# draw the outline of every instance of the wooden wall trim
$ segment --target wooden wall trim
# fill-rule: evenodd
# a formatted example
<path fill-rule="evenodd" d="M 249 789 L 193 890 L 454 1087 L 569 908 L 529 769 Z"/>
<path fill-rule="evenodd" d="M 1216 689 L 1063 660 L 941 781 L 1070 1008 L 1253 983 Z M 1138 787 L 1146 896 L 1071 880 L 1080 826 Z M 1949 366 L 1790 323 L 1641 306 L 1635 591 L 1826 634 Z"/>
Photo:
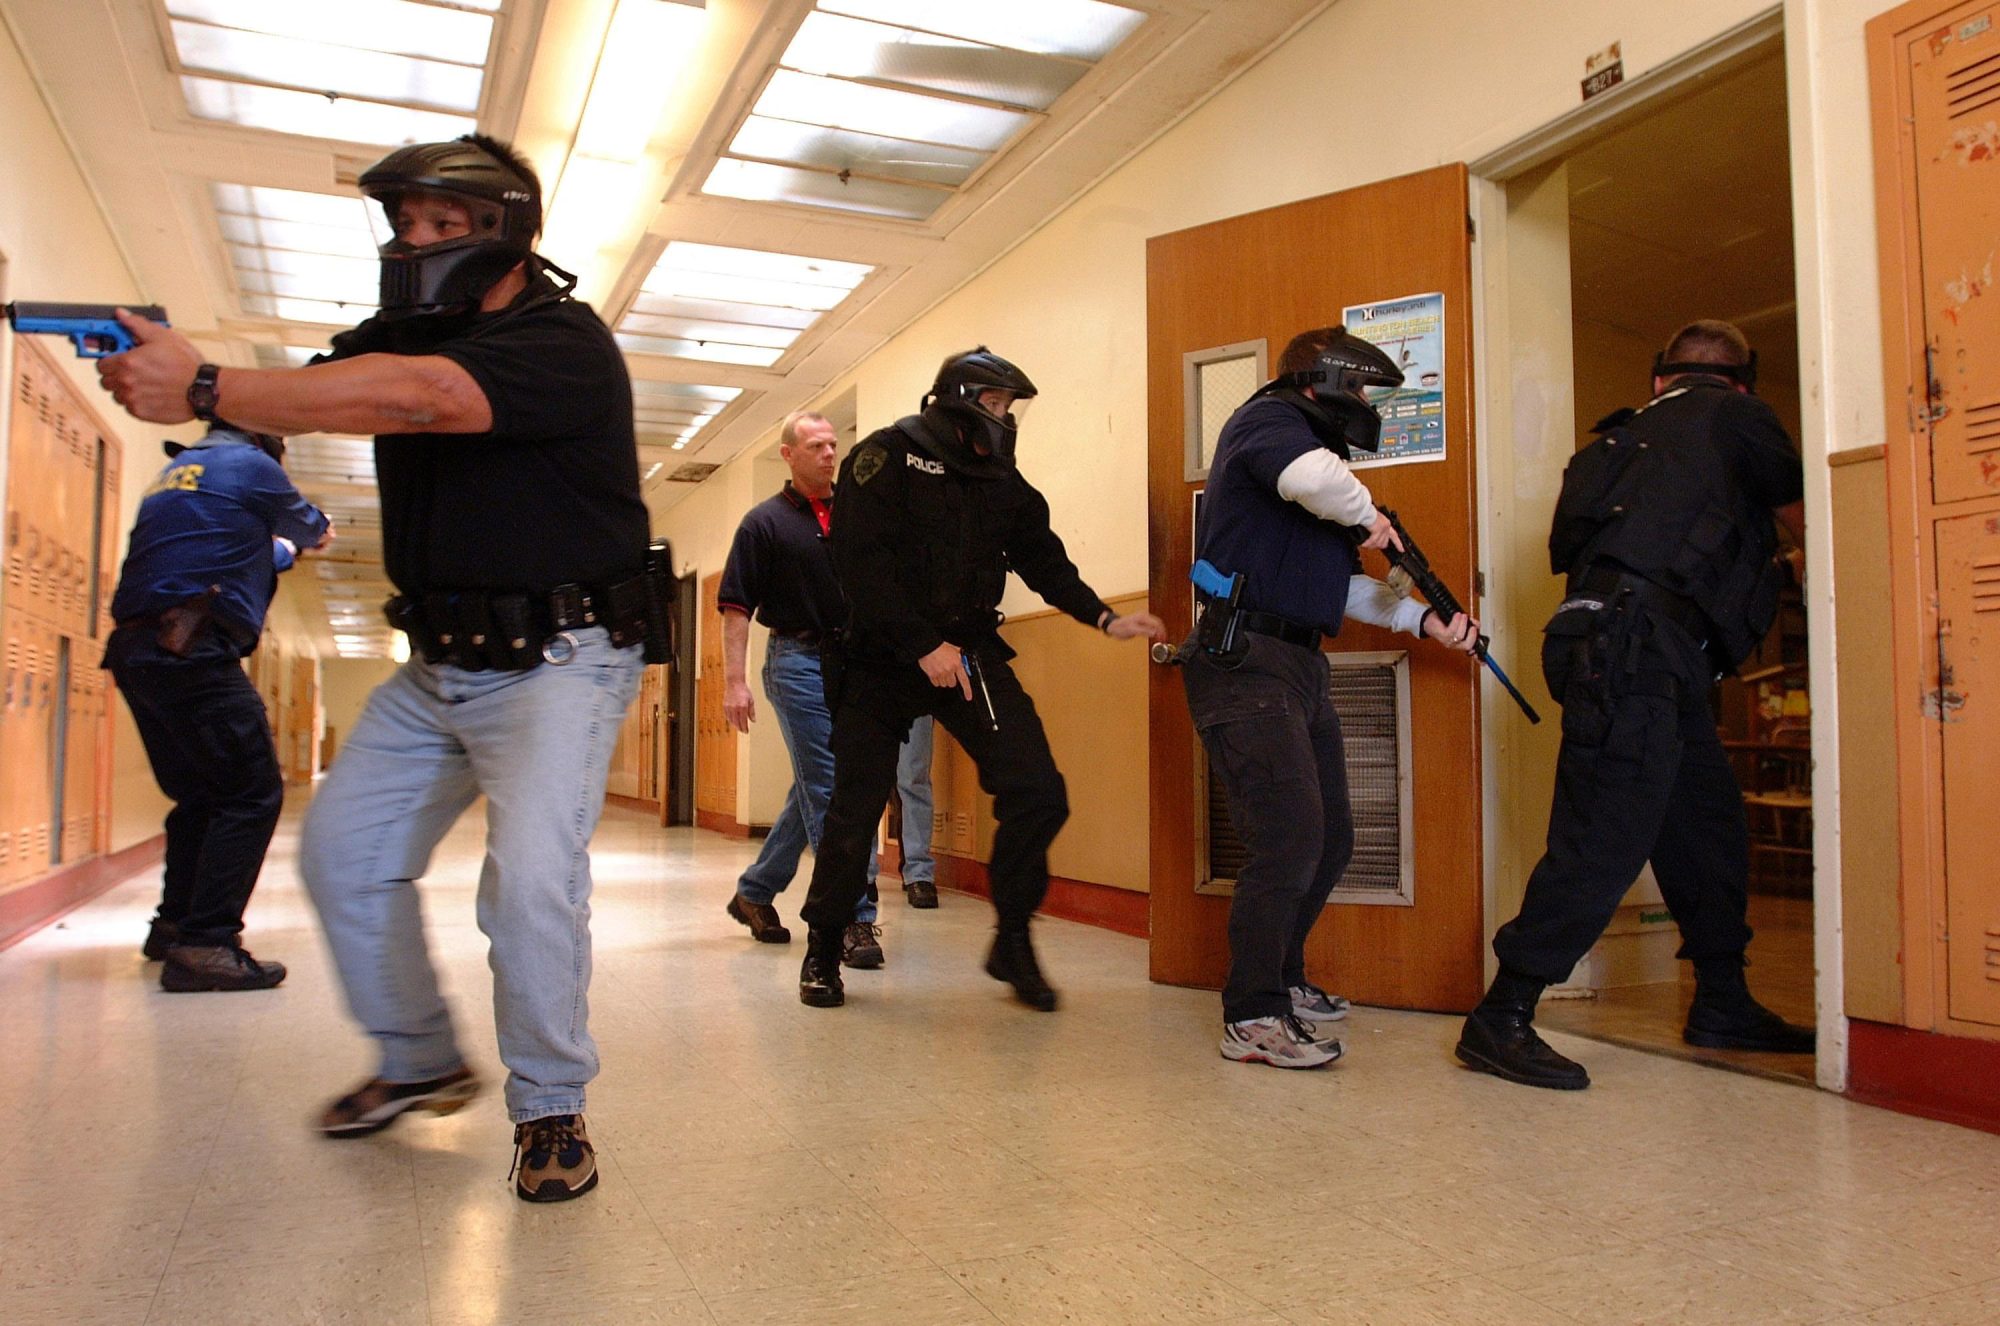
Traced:
<path fill-rule="evenodd" d="M 1052 876 L 1041 913 L 1144 939 L 1150 936 L 1149 895 L 1132 890 Z M 937 887 L 982 898 L 991 898 L 990 879 L 986 865 L 978 860 L 940 853 L 935 856 Z"/>
<path fill-rule="evenodd" d="M 749 839 L 752 835 L 750 827 L 724 812 L 714 811 L 697 807 L 695 814 L 695 826 L 735 838 Z"/>
<path fill-rule="evenodd" d="M 164 860 L 165 834 L 157 834 L 119 851 L 94 857 L 54 871 L 30 883 L 0 893 L 0 950 L 6 949 L 64 915 Z"/>
<path fill-rule="evenodd" d="M 1849 1023 L 1849 1097 L 1860 1102 L 2000 1134 L 2000 1042 L 1950 1036 L 1856 1019 Z"/>
<path fill-rule="evenodd" d="M 1835 468 L 1851 465 L 1884 461 L 1886 457 L 1886 445 L 1878 445 L 1856 448 L 1829 453 L 1827 458 L 1829 466 Z"/>
<path fill-rule="evenodd" d="M 661 806 L 658 800 L 607 792 L 605 798 L 606 804 L 656 815 L 660 812 Z"/>

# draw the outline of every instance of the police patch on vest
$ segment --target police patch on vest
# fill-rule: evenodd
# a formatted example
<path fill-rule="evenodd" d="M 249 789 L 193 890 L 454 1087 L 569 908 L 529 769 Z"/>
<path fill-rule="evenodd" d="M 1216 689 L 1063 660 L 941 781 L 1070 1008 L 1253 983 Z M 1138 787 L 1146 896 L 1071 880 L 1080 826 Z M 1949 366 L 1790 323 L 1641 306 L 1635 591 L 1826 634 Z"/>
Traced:
<path fill-rule="evenodd" d="M 946 472 L 946 468 L 942 463 L 920 457 L 913 453 L 906 453 L 906 465 L 928 474 L 943 476 Z"/>
<path fill-rule="evenodd" d="M 858 485 L 865 485 L 880 472 L 887 458 L 886 449 L 878 443 L 869 442 L 864 444 L 854 453 L 852 471 L 853 478 Z"/>

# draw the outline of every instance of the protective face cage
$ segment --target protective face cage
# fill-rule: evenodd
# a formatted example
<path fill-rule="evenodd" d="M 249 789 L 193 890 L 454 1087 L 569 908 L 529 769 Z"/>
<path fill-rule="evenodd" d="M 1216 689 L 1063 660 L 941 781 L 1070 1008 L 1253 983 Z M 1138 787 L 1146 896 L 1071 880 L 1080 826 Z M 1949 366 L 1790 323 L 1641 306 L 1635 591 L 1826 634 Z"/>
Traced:
<path fill-rule="evenodd" d="M 1019 426 L 1038 392 L 1031 380 L 1016 366 L 982 346 L 946 359 L 929 393 L 923 398 L 922 409 L 936 404 L 974 430 L 988 452 L 1010 462 L 1015 452 Z M 1010 393 L 1007 412 L 997 416 L 978 400 L 982 394 L 998 391 Z"/>
<path fill-rule="evenodd" d="M 1341 432 L 1349 447 L 1369 452 L 1379 450 L 1382 423 L 1380 415 L 1365 393 L 1372 389 L 1393 389 L 1402 385 L 1405 377 L 1400 367 L 1377 346 L 1345 332 L 1342 337 L 1322 349 L 1311 369 L 1283 375 L 1277 381 L 1298 391 L 1311 386 L 1314 397 Z"/>
<path fill-rule="evenodd" d="M 476 306 L 489 289 L 529 255 L 540 223 L 540 208 L 533 182 L 468 138 L 447 143 L 418 145 L 394 152 L 360 176 L 361 193 L 380 205 L 380 216 L 370 212 L 381 258 L 380 309 L 384 318 L 466 311 Z M 419 246 L 396 235 L 397 214 L 405 198 L 413 194 L 441 198 L 465 208 L 470 228 L 467 234 Z"/>

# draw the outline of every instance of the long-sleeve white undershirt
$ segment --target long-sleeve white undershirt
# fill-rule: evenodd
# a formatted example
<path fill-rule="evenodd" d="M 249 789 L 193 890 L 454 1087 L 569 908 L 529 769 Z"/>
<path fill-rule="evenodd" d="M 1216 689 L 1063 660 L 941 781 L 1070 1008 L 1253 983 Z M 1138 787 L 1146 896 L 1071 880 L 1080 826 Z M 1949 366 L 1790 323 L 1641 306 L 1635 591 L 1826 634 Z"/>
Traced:
<path fill-rule="evenodd" d="M 1278 476 L 1277 491 L 1281 498 L 1298 503 L 1318 517 L 1344 525 L 1366 527 L 1372 525 L 1377 517 L 1370 492 L 1344 460 L 1331 450 L 1317 447 L 1291 461 Z"/>
<path fill-rule="evenodd" d="M 1299 504 L 1318 517 L 1347 526 L 1370 527 L 1379 516 L 1369 491 L 1340 456 L 1324 448 L 1307 452 L 1289 463 L 1278 477 L 1277 490 L 1282 498 Z M 1426 607 L 1421 601 L 1401 596 L 1382 580 L 1358 574 L 1350 579 L 1345 616 L 1420 637 Z"/>

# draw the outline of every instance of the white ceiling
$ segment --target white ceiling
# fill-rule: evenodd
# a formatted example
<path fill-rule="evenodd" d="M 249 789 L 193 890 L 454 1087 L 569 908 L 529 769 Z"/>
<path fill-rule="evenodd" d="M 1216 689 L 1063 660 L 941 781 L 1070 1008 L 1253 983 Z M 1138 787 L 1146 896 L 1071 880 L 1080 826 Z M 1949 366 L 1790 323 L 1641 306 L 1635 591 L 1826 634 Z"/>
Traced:
<path fill-rule="evenodd" d="M 652 382 L 660 421 L 684 418 L 666 383 L 735 389 L 737 394 L 681 447 L 642 445 L 649 504 L 661 510 L 692 489 L 668 477 L 682 465 L 720 466 L 766 438 L 788 411 L 818 402 L 834 381 L 1158 135 L 1332 0 L 1117 0 L 1144 20 L 1099 61 L 1007 57 L 1022 93 L 952 93 L 1021 128 L 920 221 L 705 194 L 703 188 L 815 5 L 812 0 L 708 0 L 699 38 L 654 125 L 637 168 L 647 203 L 611 226 L 594 259 L 580 263 L 581 294 L 617 327 L 671 241 L 767 251 L 871 268 L 855 288 L 764 367 L 667 354 L 627 352 L 643 408 Z M 0 0 L 0 6 L 105 212 L 146 302 L 158 303 L 220 363 L 250 366 L 287 362 L 285 347 L 319 347 L 345 323 L 304 324 L 263 314 L 224 237 L 214 185 L 254 186 L 351 197 L 354 176 L 389 147 L 281 134 L 198 118 L 189 108 L 164 0 Z M 618 0 L 502 0 L 479 95 L 478 126 L 521 147 L 549 185 L 562 178 Z M 334 654 L 336 629 L 348 653 L 387 653 L 378 607 L 388 588 L 381 572 L 370 447 L 362 440 L 294 438 L 289 463 L 303 490 L 337 517 L 342 535 L 311 578 L 288 576 L 323 629 L 321 652 Z M 950 29 L 947 19 L 991 22 L 996 45 L 1026 24 L 1025 0 L 885 0 L 917 21 Z M 1050 97 L 1046 108 L 1003 114 L 991 109 Z M 885 77 L 866 73 L 844 81 L 855 88 L 886 86 Z"/>

